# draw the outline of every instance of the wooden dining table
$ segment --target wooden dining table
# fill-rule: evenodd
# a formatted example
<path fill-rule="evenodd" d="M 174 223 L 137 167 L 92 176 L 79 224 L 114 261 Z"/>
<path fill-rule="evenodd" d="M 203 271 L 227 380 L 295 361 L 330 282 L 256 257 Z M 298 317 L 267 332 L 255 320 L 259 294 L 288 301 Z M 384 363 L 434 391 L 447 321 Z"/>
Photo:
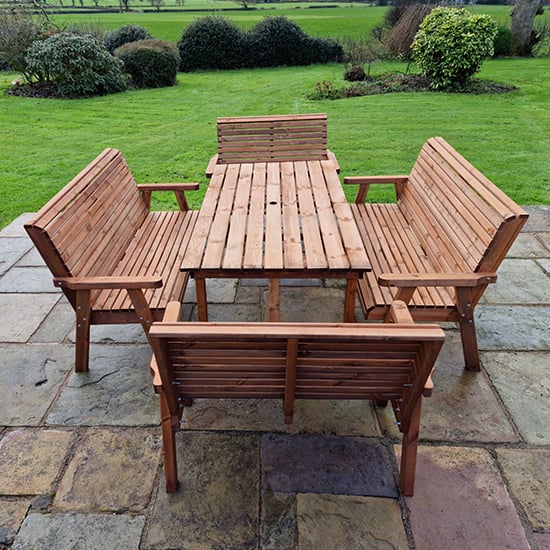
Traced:
<path fill-rule="evenodd" d="M 353 322 L 358 279 L 371 269 L 356 223 L 340 182 L 335 162 L 331 159 L 270 162 L 252 162 L 217 164 L 213 167 L 211 179 L 180 269 L 190 272 L 195 280 L 198 315 L 199 321 L 208 321 L 206 286 L 206 278 L 269 278 L 269 321 L 279 321 L 279 280 L 284 279 L 318 278 L 346 280 L 343 322 Z"/>

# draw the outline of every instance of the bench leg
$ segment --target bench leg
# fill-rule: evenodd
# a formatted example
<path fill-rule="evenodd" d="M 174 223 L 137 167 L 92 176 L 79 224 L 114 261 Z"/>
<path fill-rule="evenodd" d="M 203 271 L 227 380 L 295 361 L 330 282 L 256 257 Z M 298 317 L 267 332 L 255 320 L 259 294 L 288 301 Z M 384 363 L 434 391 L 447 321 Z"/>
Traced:
<path fill-rule="evenodd" d="M 75 351 L 75 372 L 87 372 L 89 369 L 89 353 L 90 331 L 90 316 L 91 312 L 90 303 L 90 292 L 87 290 L 78 290 L 76 293 L 76 328 Z"/>
<path fill-rule="evenodd" d="M 344 315 L 343 322 L 347 323 L 351 323 L 355 322 L 355 306 L 357 290 L 358 283 L 357 279 L 347 279 L 346 282 L 345 300 L 344 307 Z"/>
<path fill-rule="evenodd" d="M 420 396 L 411 414 L 408 431 L 403 433 L 400 473 L 400 491 L 405 496 L 413 496 L 415 479 L 420 422 L 422 400 Z"/>
<path fill-rule="evenodd" d="M 279 279 L 269 279 L 268 302 L 268 320 L 271 322 L 276 322 L 280 321 L 280 312 L 279 289 Z"/>
<path fill-rule="evenodd" d="M 476 372 L 481 370 L 477 340 L 474 316 L 474 309 L 472 306 L 472 290 L 469 288 L 456 288 L 457 302 L 457 306 L 460 317 L 459 325 L 460 329 L 466 370 Z"/>
<path fill-rule="evenodd" d="M 175 433 L 172 427 L 171 417 L 167 401 L 163 392 L 160 396 L 161 426 L 163 444 L 165 476 L 166 482 L 166 492 L 173 493 L 177 491 L 179 484 L 177 473 L 177 462 L 175 440 Z"/>

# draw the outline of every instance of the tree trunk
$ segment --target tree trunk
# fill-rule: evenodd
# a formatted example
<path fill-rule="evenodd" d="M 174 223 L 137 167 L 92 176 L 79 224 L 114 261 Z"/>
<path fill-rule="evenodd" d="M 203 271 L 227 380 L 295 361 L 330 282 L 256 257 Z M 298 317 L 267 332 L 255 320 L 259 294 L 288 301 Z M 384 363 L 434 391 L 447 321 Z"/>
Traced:
<path fill-rule="evenodd" d="M 522 56 L 530 56 L 535 42 L 533 32 L 534 21 L 536 16 L 542 13 L 544 0 L 516 0 L 514 8 L 512 12 L 511 26 L 511 30 L 513 38 L 513 50 L 515 54 Z"/>

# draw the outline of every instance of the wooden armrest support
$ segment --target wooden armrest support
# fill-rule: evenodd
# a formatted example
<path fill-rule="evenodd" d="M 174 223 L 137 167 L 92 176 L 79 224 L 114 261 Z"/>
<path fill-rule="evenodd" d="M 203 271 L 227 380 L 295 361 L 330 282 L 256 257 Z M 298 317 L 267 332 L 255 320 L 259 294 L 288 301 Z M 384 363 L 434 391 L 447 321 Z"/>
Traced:
<path fill-rule="evenodd" d="M 151 193 L 154 191 L 173 191 L 181 211 L 188 211 L 189 207 L 185 195 L 185 191 L 199 190 L 199 183 L 154 183 L 152 184 L 137 184 L 137 185 L 148 208 L 150 208 L 151 202 Z"/>
<path fill-rule="evenodd" d="M 432 372 L 428 378 L 423 389 L 422 395 L 425 397 L 429 397 L 432 395 L 434 387 L 433 378 L 432 380 L 433 369 Z"/>
<path fill-rule="evenodd" d="M 199 189 L 199 183 L 194 182 L 190 183 L 153 183 L 137 184 L 138 189 L 141 191 L 191 191 Z"/>
<path fill-rule="evenodd" d="M 382 273 L 378 278 L 379 283 L 383 286 L 408 287 L 431 286 L 464 287 L 473 287 L 496 282 L 497 278 L 496 273 L 488 272 L 483 273 L 401 273 L 397 274 L 387 273 Z"/>
<path fill-rule="evenodd" d="M 67 288 L 72 290 L 117 289 L 131 289 L 158 288 L 162 286 L 162 279 L 157 277 L 121 277 L 97 276 L 95 277 L 58 277 L 54 278 L 54 286 Z"/>
<path fill-rule="evenodd" d="M 390 175 L 388 176 L 349 176 L 344 178 L 344 184 L 357 184 L 359 187 L 355 200 L 355 204 L 360 204 L 365 202 L 367 194 L 371 184 L 394 184 L 395 186 L 396 196 L 399 197 L 402 191 L 404 186 L 408 180 L 408 176 L 404 175 Z"/>
<path fill-rule="evenodd" d="M 406 183 L 408 179 L 408 175 L 388 175 L 386 176 L 348 176 L 344 178 L 344 183 L 347 184 L 370 185 L 371 184 L 396 184 L 400 183 L 402 184 Z"/>
<path fill-rule="evenodd" d="M 413 324 L 414 321 L 411 315 L 405 302 L 399 300 L 395 300 L 390 306 L 388 319 L 395 323 L 406 324 Z"/>

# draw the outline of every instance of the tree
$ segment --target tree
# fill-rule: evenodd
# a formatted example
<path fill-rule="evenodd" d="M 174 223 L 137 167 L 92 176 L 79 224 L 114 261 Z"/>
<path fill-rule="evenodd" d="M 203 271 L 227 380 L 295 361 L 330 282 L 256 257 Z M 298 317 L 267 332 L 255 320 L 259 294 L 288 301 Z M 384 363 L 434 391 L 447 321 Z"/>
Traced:
<path fill-rule="evenodd" d="M 533 47 L 537 42 L 537 38 L 533 29 L 536 16 L 543 13 L 544 0 L 516 0 L 512 13 L 511 25 L 511 29 L 513 40 L 513 52 L 518 55 L 523 56 L 531 56 Z"/>

